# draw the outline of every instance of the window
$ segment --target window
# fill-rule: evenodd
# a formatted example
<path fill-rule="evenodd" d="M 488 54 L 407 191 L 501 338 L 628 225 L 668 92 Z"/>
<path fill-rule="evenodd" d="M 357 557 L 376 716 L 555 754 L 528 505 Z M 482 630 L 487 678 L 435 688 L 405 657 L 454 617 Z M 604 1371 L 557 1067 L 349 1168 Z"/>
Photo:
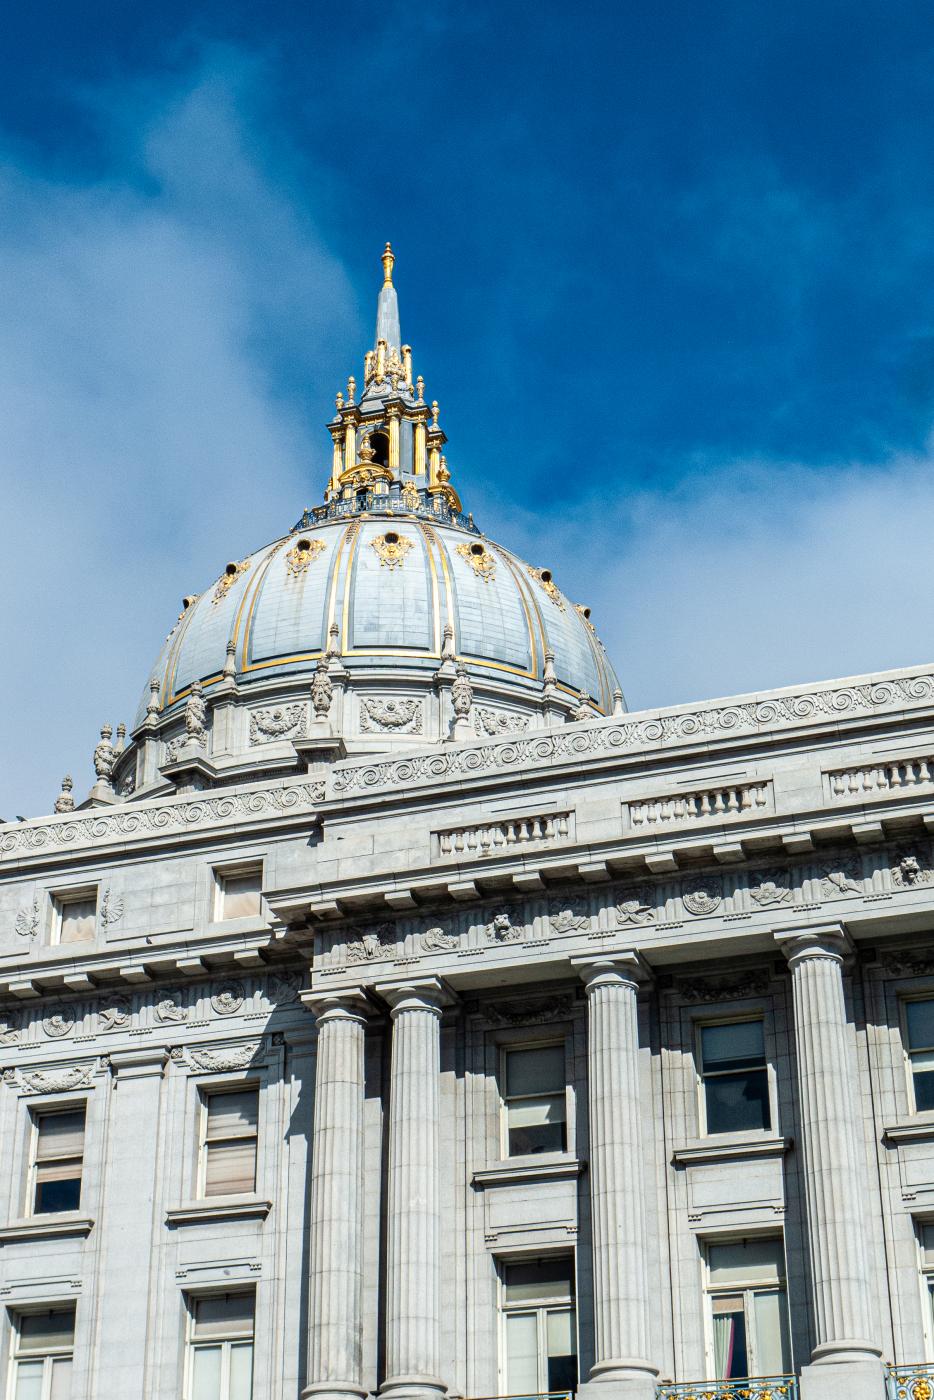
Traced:
<path fill-rule="evenodd" d="M 262 865 L 256 865 L 228 871 L 215 871 L 216 884 L 215 919 L 221 921 L 260 916 L 261 909 Z"/>
<path fill-rule="evenodd" d="M 190 1316 L 188 1385 L 186 1400 L 252 1400 L 253 1342 L 255 1297 L 251 1292 L 236 1292 L 190 1299 Z"/>
<path fill-rule="evenodd" d="M 561 1043 L 504 1050 L 503 1062 L 505 1126 L 507 1156 L 566 1151 L 567 1146 L 565 1046 Z"/>
<path fill-rule="evenodd" d="M 929 1338 L 934 1340 L 934 1223 L 927 1222 L 919 1224 L 919 1240 L 920 1246 L 922 1279 L 926 1301 L 925 1331 Z M 929 1356 L 932 1348 L 929 1341 Z"/>
<path fill-rule="evenodd" d="M 56 915 L 56 933 L 58 943 L 69 943 L 92 940 L 96 937 L 97 915 L 97 890 L 89 891 L 85 890 L 78 893 L 56 896 L 54 900 Z"/>
<path fill-rule="evenodd" d="M 709 1317 L 711 1328 L 714 1376 L 718 1379 L 754 1376 L 774 1376 L 788 1372 L 791 1362 L 788 1332 L 782 1239 L 763 1239 L 710 1245 L 707 1249 Z"/>
<path fill-rule="evenodd" d="M 15 1322 L 13 1353 L 13 1400 L 70 1400 L 75 1319 L 75 1310 L 73 1306 L 19 1314 Z"/>
<path fill-rule="evenodd" d="M 80 1204 L 85 1129 L 86 1105 L 76 1106 L 34 1113 L 32 1177 L 32 1214 L 40 1214 L 77 1210 Z"/>
<path fill-rule="evenodd" d="M 915 1111 L 934 1109 L 934 998 L 905 1002 L 905 1020 L 908 1055 L 911 1068 Z"/>
<path fill-rule="evenodd" d="M 551 1392 L 572 1392 L 577 1384 L 576 1326 L 572 1261 L 568 1257 L 504 1264 L 502 1299 L 505 1345 L 505 1392 L 510 1395 L 536 1396 Z"/>
<path fill-rule="evenodd" d="M 771 1128 L 768 1075 L 765 1059 L 763 1025 L 762 1020 L 747 1020 L 700 1026 L 700 1052 L 707 1134 Z"/>
<path fill-rule="evenodd" d="M 258 1093 L 257 1086 L 238 1086 L 234 1088 L 205 1093 L 202 1117 L 202 1196 L 210 1196 L 252 1192 L 255 1188 L 257 1148 Z"/>

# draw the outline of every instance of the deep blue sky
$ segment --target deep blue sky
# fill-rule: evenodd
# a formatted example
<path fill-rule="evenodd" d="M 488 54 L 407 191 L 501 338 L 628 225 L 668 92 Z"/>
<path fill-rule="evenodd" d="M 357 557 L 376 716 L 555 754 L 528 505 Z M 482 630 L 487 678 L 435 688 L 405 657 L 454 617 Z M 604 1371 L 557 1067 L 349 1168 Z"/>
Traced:
<path fill-rule="evenodd" d="M 322 487 L 329 442 L 319 426 L 370 340 L 381 244 L 393 239 L 405 337 L 442 411 L 456 480 L 482 526 L 556 571 L 567 592 L 590 602 L 634 708 L 924 661 L 931 652 L 926 614 L 934 499 L 929 447 L 934 389 L 934 10 L 922 3 L 711 3 L 544 5 L 197 3 L 132 6 L 107 2 L 13 7 L 5 15 L 0 74 L 0 470 L 6 488 L 7 668 L 0 682 L 3 733 L 27 736 L 0 770 L 0 815 L 48 810 L 66 768 L 83 791 L 99 723 L 128 717 L 182 594 L 206 586 L 227 560 L 281 533 Z"/>

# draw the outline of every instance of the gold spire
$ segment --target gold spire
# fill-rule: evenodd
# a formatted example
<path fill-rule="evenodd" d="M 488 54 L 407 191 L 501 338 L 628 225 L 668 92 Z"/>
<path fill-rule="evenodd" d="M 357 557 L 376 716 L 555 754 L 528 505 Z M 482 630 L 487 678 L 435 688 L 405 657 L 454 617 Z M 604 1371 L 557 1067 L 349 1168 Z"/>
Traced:
<path fill-rule="evenodd" d="M 384 274 L 384 286 L 392 287 L 392 273 L 395 257 L 392 251 L 390 242 L 387 241 L 384 252 L 381 257 Z"/>

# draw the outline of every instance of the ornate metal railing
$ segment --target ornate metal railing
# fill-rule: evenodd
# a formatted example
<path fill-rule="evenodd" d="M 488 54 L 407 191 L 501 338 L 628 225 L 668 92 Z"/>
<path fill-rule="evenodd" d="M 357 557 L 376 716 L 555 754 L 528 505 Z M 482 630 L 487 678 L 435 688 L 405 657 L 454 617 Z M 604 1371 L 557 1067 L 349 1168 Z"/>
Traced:
<path fill-rule="evenodd" d="M 505 1396 L 495 1396 L 471 1397 L 471 1400 L 572 1400 L 573 1392 L 569 1391 L 559 1391 L 557 1392 L 547 1392 L 532 1394 L 516 1394 Z"/>
<path fill-rule="evenodd" d="M 398 484 L 394 483 L 388 493 L 362 492 L 350 499 L 340 498 L 304 511 L 292 530 L 306 529 L 320 522 L 354 517 L 366 513 L 377 515 L 410 515 L 432 521 L 454 524 L 475 534 L 481 534 L 471 514 L 455 511 L 442 496 L 419 492 L 418 506 L 404 499 Z"/>
<path fill-rule="evenodd" d="M 934 1400 L 934 1363 L 902 1366 L 888 1366 L 887 1371 L 887 1383 L 889 1400 Z"/>
<path fill-rule="evenodd" d="M 659 1384 L 657 1391 L 657 1400 L 798 1400 L 798 1381 L 795 1375 L 781 1375 L 777 1376 Z"/>

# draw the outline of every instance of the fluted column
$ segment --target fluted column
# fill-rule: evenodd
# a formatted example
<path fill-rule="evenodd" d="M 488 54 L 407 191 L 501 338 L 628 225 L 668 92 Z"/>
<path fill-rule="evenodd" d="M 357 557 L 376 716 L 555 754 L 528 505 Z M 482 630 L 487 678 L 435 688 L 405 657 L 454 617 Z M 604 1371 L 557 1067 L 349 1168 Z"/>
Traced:
<path fill-rule="evenodd" d="M 366 1005 L 362 992 L 355 989 L 346 992 L 304 994 L 302 1000 L 315 1011 L 318 1031 L 311 1174 L 310 1232 L 310 1303 L 308 1381 L 302 1397 L 362 1397 L 362 1288 L 364 1049 Z"/>
<path fill-rule="evenodd" d="M 859 1114 L 856 1075 L 844 1000 L 843 967 L 850 945 L 840 924 L 781 936 L 782 945 L 792 971 L 798 1083 L 816 1344 L 809 1365 L 801 1371 L 803 1400 L 822 1400 L 846 1395 L 848 1400 L 879 1400 L 883 1392 L 879 1347 L 871 1340 L 876 1330 L 873 1322 L 866 1241 L 868 1186 Z"/>
<path fill-rule="evenodd" d="M 649 1301 L 646 1257 L 645 1182 L 638 1061 L 638 992 L 648 973 L 635 952 L 626 952 L 605 958 L 574 960 L 586 984 L 588 1010 L 589 1160 L 592 1218 L 595 1361 L 589 1378 L 594 1395 L 623 1395 L 628 1400 L 654 1400 L 657 1369 L 649 1360 Z"/>
<path fill-rule="evenodd" d="M 392 1036 L 387 1177 L 387 1239 L 385 1377 L 380 1393 L 431 1400 L 445 1393 L 446 1387 L 440 1377 L 440 1216 L 439 1197 L 440 1029 L 442 986 L 436 978 L 406 985 L 377 987 L 391 1006 Z"/>

